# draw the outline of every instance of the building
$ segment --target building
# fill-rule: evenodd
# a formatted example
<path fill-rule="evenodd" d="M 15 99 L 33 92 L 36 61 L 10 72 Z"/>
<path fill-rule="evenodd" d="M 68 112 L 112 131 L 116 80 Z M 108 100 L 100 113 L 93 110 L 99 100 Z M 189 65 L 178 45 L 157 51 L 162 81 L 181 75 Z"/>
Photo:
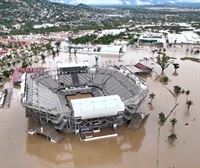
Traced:
<path fill-rule="evenodd" d="M 151 46 L 153 45 L 163 47 L 165 45 L 166 41 L 166 40 L 163 34 L 161 33 L 146 32 L 144 33 L 139 37 L 138 42 L 138 43 L 140 46 L 145 45 L 151 45 Z"/>
<path fill-rule="evenodd" d="M 128 70 L 124 71 L 121 67 L 101 68 L 90 68 L 83 64 L 78 64 L 74 66 L 68 66 L 60 65 L 55 72 L 49 71 L 35 75 L 26 74 L 26 76 L 22 82 L 21 86 L 22 99 L 22 103 L 26 109 L 26 116 L 28 117 L 33 116 L 41 125 L 47 125 L 52 128 L 68 133 L 80 134 L 81 140 L 88 140 L 89 137 L 95 139 L 94 134 L 100 131 L 104 128 L 111 128 L 115 130 L 120 126 L 131 121 L 138 108 L 147 95 L 148 91 L 146 83 L 139 78 L 134 78 L 133 74 Z M 111 136 L 115 136 L 118 134 L 112 134 Z"/>

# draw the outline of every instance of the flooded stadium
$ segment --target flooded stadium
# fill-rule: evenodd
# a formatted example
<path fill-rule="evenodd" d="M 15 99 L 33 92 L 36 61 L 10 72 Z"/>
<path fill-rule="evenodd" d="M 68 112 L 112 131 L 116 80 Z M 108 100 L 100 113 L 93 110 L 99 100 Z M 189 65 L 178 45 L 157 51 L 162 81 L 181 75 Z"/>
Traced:
<path fill-rule="evenodd" d="M 167 49 L 167 54 L 172 57 L 176 57 L 175 62 L 179 63 L 180 67 L 175 76 L 173 65 L 169 66 L 165 73 L 169 78 L 168 84 L 162 85 L 156 78 L 156 73 L 160 74 L 160 69 L 156 64 L 154 65 L 155 71 L 150 77 L 146 77 L 149 89 L 149 93 L 154 92 L 156 96 L 150 109 L 148 105 L 149 99 L 147 98 L 143 105 L 143 109 L 150 114 L 147 119 L 138 130 L 134 130 L 128 129 L 126 125 L 117 129 L 118 136 L 114 138 L 88 142 L 81 142 L 78 136 L 73 134 L 65 136 L 64 140 L 60 143 L 56 144 L 48 141 L 43 137 L 27 134 L 27 130 L 35 125 L 34 121 L 25 117 L 25 110 L 21 104 L 20 91 L 17 87 L 13 89 L 13 96 L 10 108 L 6 108 L 0 109 L 0 167 L 17 167 L 21 168 L 30 167 L 36 168 L 45 167 L 114 167 L 121 167 L 154 168 L 158 167 L 163 168 L 185 168 L 191 167 L 196 168 L 200 167 L 200 162 L 199 158 L 200 152 L 200 136 L 199 132 L 200 126 L 200 93 L 199 89 L 200 83 L 200 68 L 199 63 L 188 60 L 184 61 L 179 60 L 181 57 L 190 56 L 190 52 L 186 51 L 187 46 L 178 46 Z M 124 56 L 121 57 L 120 64 L 118 57 L 107 56 L 103 56 L 98 60 L 102 62 L 102 66 L 116 64 L 131 65 L 144 57 L 148 58 L 153 57 L 152 48 L 147 47 L 139 49 L 129 49 Z M 162 112 L 167 115 L 174 106 L 174 98 L 164 86 L 173 90 L 174 85 L 179 85 L 185 90 L 190 90 L 189 98 L 194 103 L 188 112 L 185 104 L 187 98 L 185 94 L 181 94 L 176 101 L 180 104 L 162 127 L 159 123 L 158 113 Z M 175 117 L 178 121 L 173 131 L 177 134 L 177 140 L 172 144 L 168 144 L 168 137 L 172 131 L 170 119 Z M 79 54 L 77 60 L 88 61 L 90 65 L 95 65 L 95 58 L 90 55 L 83 56 Z M 46 61 L 48 66 L 53 66 L 50 58 Z M 62 54 L 59 59 L 68 59 L 66 55 Z M 10 87 L 11 83 L 7 82 L 4 87 Z M 200 57 L 199 54 L 194 57 Z"/>

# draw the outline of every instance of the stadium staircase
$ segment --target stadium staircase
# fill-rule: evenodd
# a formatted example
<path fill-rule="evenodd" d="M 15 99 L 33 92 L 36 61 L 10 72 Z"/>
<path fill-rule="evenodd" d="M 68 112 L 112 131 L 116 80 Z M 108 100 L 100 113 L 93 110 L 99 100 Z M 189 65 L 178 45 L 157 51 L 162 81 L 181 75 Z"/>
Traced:
<path fill-rule="evenodd" d="M 74 86 L 78 86 L 79 85 L 79 81 L 78 74 L 71 74 L 72 81 Z"/>

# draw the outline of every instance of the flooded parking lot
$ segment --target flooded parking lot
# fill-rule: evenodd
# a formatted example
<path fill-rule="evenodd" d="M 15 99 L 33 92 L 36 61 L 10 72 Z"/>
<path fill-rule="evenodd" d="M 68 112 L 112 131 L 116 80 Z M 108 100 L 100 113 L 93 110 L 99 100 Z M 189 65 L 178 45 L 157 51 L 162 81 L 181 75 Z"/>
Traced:
<path fill-rule="evenodd" d="M 179 63 L 180 67 L 177 71 L 177 75 L 174 75 L 174 69 L 172 65 L 164 72 L 169 77 L 169 81 L 167 85 L 162 84 L 156 80 L 156 74 L 162 72 L 156 64 L 154 69 L 157 72 L 146 78 L 149 88 L 149 92 L 153 92 L 156 94 L 151 110 L 148 106 L 149 99 L 147 98 L 142 107 L 150 114 L 145 123 L 136 131 L 128 129 L 126 125 L 118 129 L 118 137 L 114 138 L 89 142 L 81 142 L 78 136 L 74 135 L 65 135 L 65 139 L 60 144 L 55 144 L 48 141 L 43 137 L 30 135 L 26 134 L 27 130 L 35 125 L 34 121 L 25 117 L 25 111 L 20 102 L 19 88 L 13 88 L 13 96 L 10 108 L 6 108 L 0 109 L 0 167 L 4 168 L 9 167 L 21 168 L 66 167 L 72 168 L 75 167 L 106 167 L 110 168 L 123 167 L 132 168 L 130 167 L 143 168 L 174 168 L 200 168 L 200 162 L 199 158 L 200 154 L 200 94 L 200 64 L 192 61 L 181 61 L 180 58 L 191 55 L 186 50 L 187 46 L 179 46 L 167 49 L 167 55 L 178 58 L 174 61 Z M 188 112 L 185 104 L 187 96 L 184 94 L 179 95 L 177 101 L 179 105 L 162 127 L 159 123 L 158 114 L 162 111 L 166 116 L 174 106 L 174 99 L 166 88 L 172 89 L 176 84 L 186 90 L 190 90 L 191 93 L 189 97 L 194 103 Z M 128 64 L 132 64 L 143 57 L 155 57 L 149 47 L 138 49 L 129 49 L 122 58 L 124 65 Z M 174 144 L 168 144 L 168 136 L 172 131 L 170 119 L 176 118 L 178 122 L 175 126 L 174 131 L 177 135 L 177 139 Z M 118 57 L 105 56 L 101 58 L 102 65 L 110 64 L 118 62 Z M 91 56 L 86 56 L 78 55 L 78 59 L 87 60 L 90 64 L 95 64 L 95 59 Z M 6 83 L 5 87 L 9 87 L 10 83 Z M 52 60 L 46 60 L 47 64 Z M 199 55 L 194 56 L 199 58 Z"/>

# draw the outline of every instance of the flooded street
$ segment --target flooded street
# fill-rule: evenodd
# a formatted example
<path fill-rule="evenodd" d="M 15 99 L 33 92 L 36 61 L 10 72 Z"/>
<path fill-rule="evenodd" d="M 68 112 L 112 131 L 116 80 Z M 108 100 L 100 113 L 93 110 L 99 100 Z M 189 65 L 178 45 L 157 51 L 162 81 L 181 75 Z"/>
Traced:
<path fill-rule="evenodd" d="M 9 167 L 16 168 L 49 168 L 60 167 L 64 168 L 83 167 L 94 168 L 92 167 L 103 168 L 130 168 L 134 167 L 139 168 L 199 168 L 200 166 L 200 110 L 200 64 L 192 61 L 181 61 L 180 57 L 190 56 L 190 52 L 186 52 L 186 47 L 177 46 L 176 48 L 167 49 L 167 55 L 178 58 L 174 61 L 180 64 L 180 68 L 177 71 L 177 76 L 174 76 L 174 69 L 172 64 L 164 73 L 169 77 L 169 81 L 166 86 L 155 80 L 157 74 L 153 73 L 151 77 L 146 78 L 149 88 L 149 93 L 154 92 L 156 96 L 153 102 L 152 110 L 148 106 L 149 98 L 143 104 L 145 110 L 150 114 L 145 123 L 136 131 L 128 129 L 126 125 L 122 127 L 118 128 L 118 137 L 109 139 L 87 142 L 81 142 L 78 136 L 74 135 L 65 135 L 65 139 L 60 144 L 55 144 L 48 141 L 43 137 L 32 135 L 26 133 L 28 129 L 34 126 L 34 121 L 30 120 L 25 117 L 25 109 L 21 106 L 19 93 L 20 89 L 13 88 L 13 96 L 10 108 L 6 108 L 0 109 L 0 167 L 5 168 Z M 177 100 L 178 106 L 162 127 L 159 123 L 158 113 L 162 112 L 167 116 L 173 107 L 175 103 L 174 99 L 166 87 L 172 90 L 174 85 L 178 85 L 185 90 L 190 90 L 189 100 L 191 99 L 194 103 L 188 112 L 186 108 L 186 94 L 179 95 Z M 139 49 L 129 49 L 126 54 L 122 56 L 123 64 L 128 65 L 133 64 L 143 57 L 154 57 L 150 47 Z M 178 121 L 173 131 L 177 134 L 177 140 L 172 144 L 168 144 L 168 137 L 172 131 L 170 120 L 175 117 Z M 117 63 L 119 58 L 110 56 L 101 56 L 101 65 Z M 87 60 L 94 65 L 96 60 L 91 56 L 87 56 L 78 55 L 78 60 Z M 156 73 L 160 74 L 160 69 L 155 63 L 155 69 Z M 5 87 L 9 87 L 9 83 L 6 83 Z M 47 59 L 47 65 L 51 61 Z M 64 58 L 64 55 L 59 56 Z"/>

